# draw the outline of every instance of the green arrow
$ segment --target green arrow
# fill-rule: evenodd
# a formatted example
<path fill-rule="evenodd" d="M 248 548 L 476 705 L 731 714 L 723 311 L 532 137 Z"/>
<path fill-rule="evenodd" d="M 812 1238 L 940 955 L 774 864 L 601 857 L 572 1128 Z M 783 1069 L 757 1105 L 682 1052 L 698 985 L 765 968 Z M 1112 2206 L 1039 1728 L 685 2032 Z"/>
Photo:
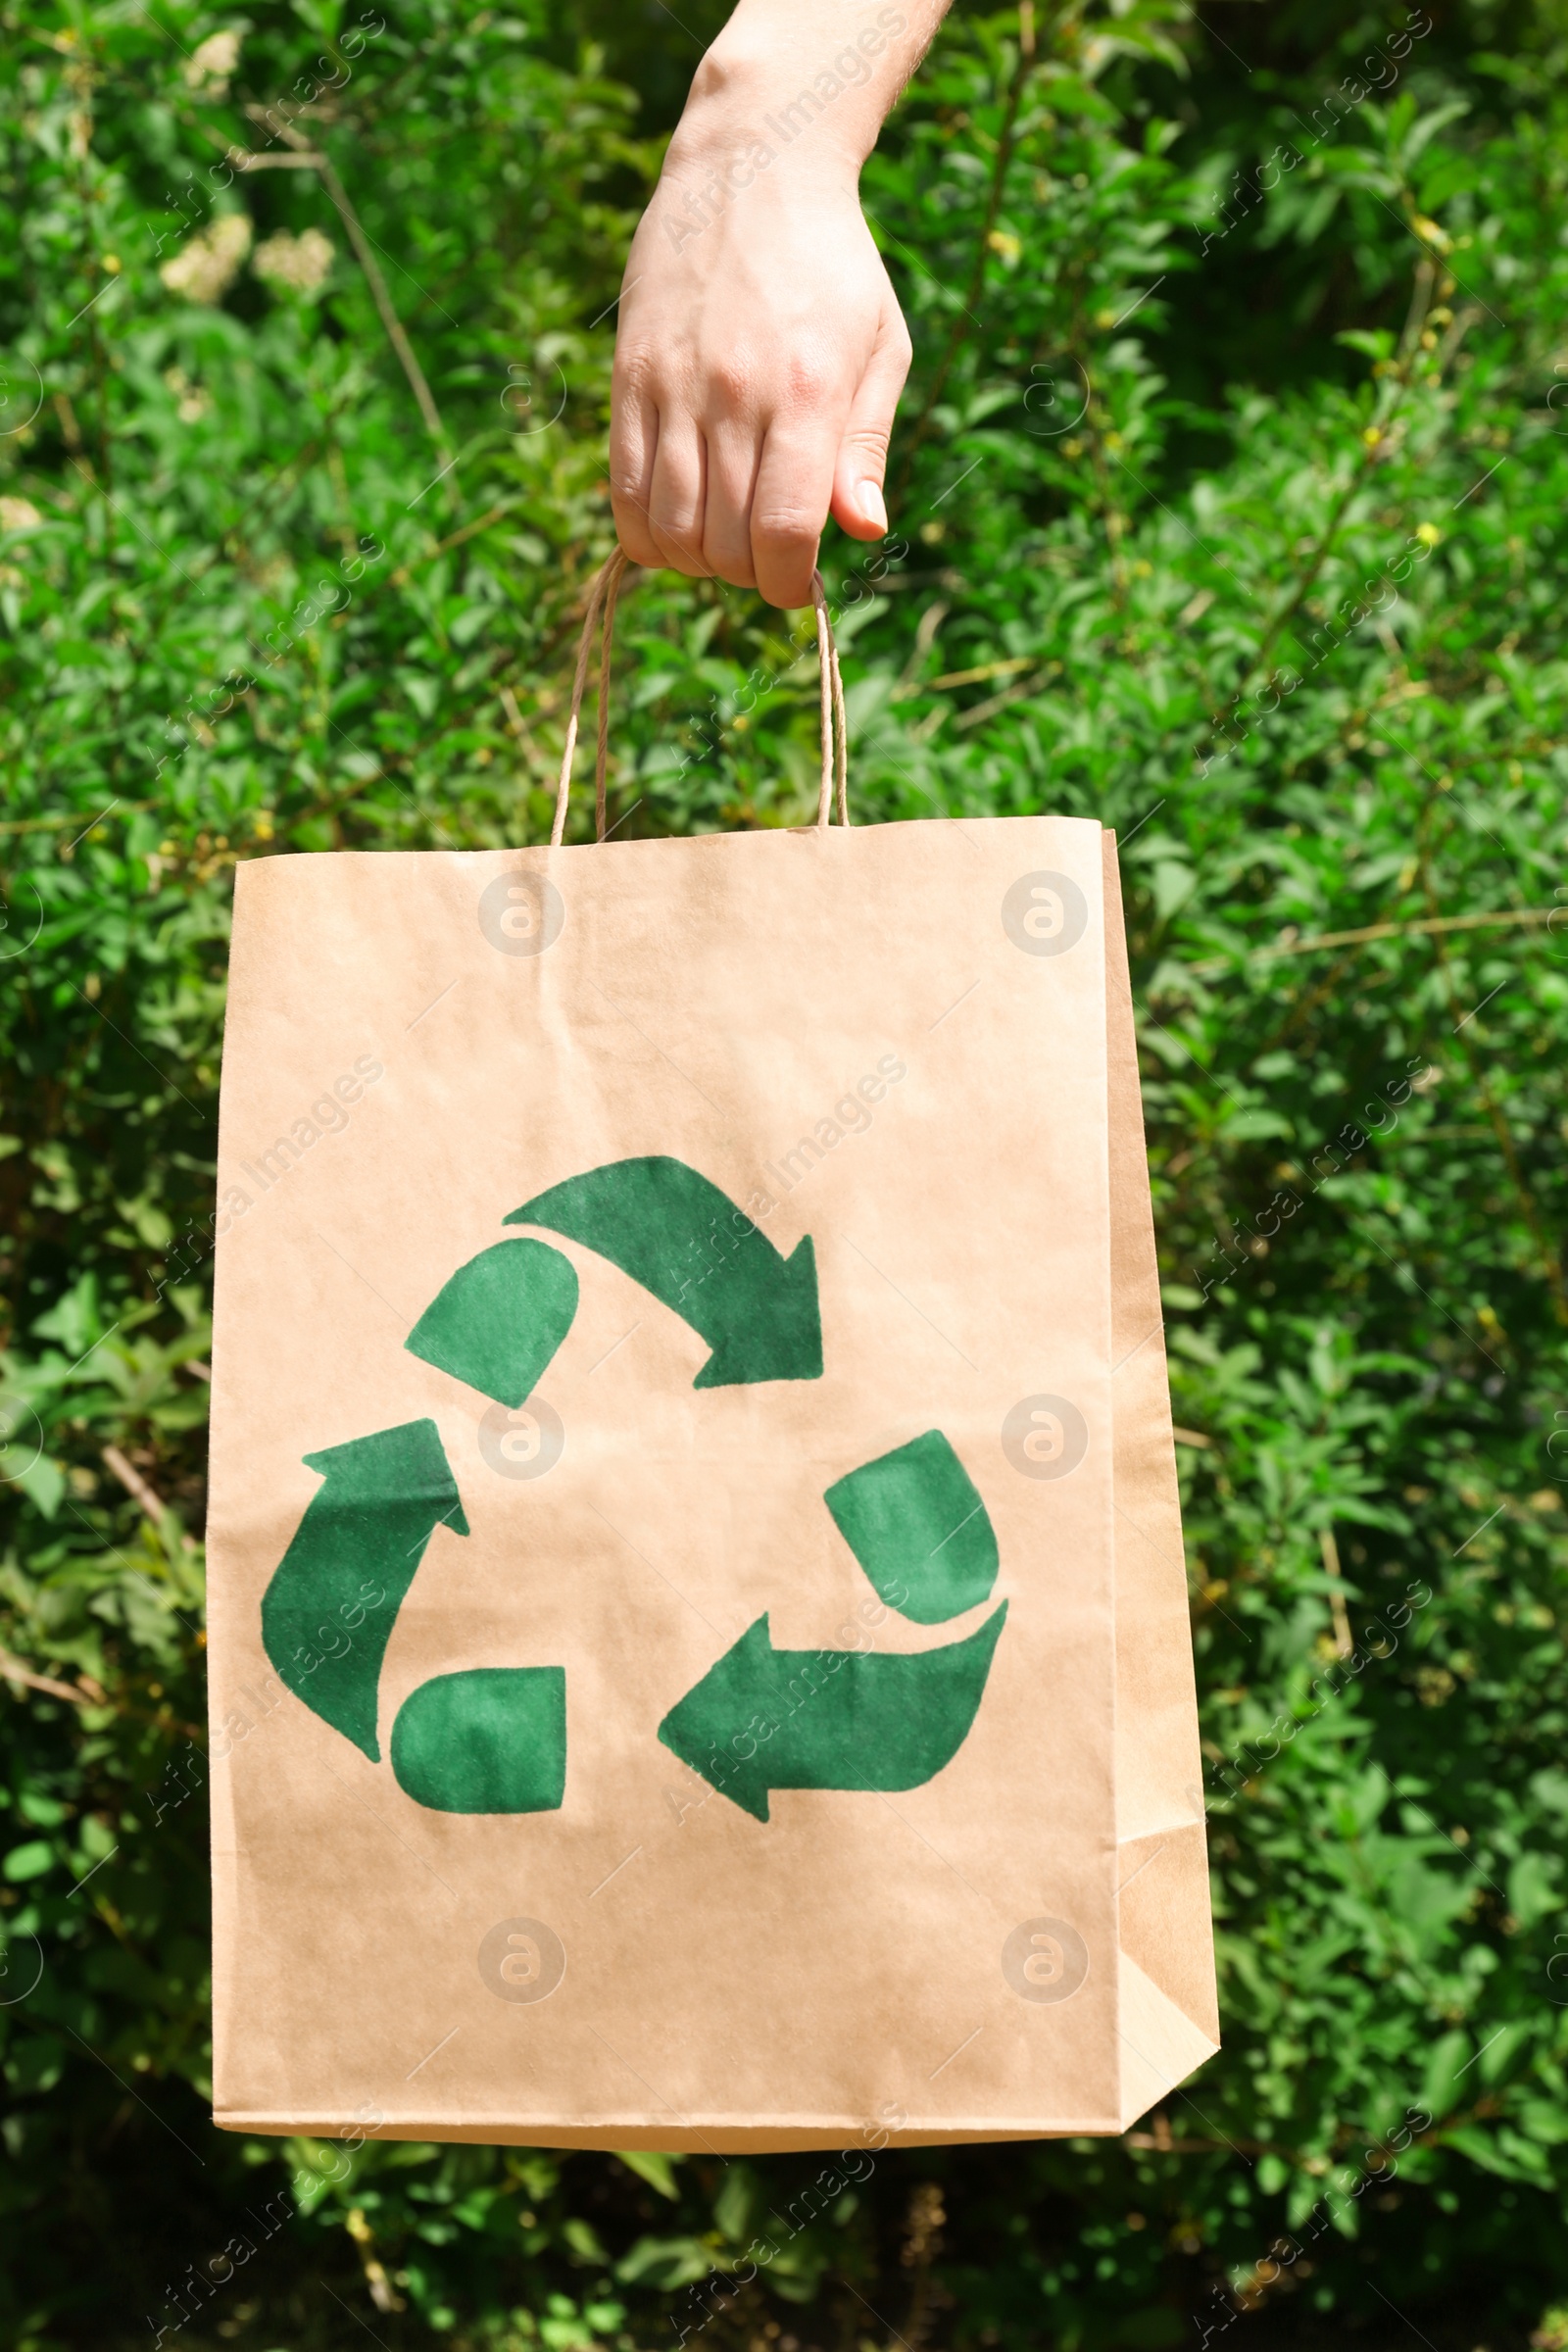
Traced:
<path fill-rule="evenodd" d="M 612 1260 L 690 1324 L 713 1350 L 694 1380 L 695 1388 L 822 1377 L 822 1348 L 813 1245 L 807 1235 L 787 1261 L 722 1191 L 685 1163 L 669 1156 L 648 1156 L 610 1163 L 573 1178 L 529 1200 L 503 1222 L 543 1225 Z"/>
<path fill-rule="evenodd" d="M 669 1712 L 659 1727 L 659 1740 L 711 1785 L 760 1821 L 769 1820 L 769 1789 L 792 1788 L 902 1791 L 926 1783 L 953 1759 L 975 1719 L 1007 1605 L 1005 1601 L 968 1638 L 927 1651 L 905 1654 L 825 1650 L 780 1651 L 772 1647 L 765 1612 Z"/>
<path fill-rule="evenodd" d="M 514 1410 L 523 1404 L 568 1331 L 579 1299 L 576 1270 L 561 1252 L 538 1241 L 514 1240 L 494 1245 L 466 1263 L 450 1278 L 404 1343 L 412 1352 Z"/>
<path fill-rule="evenodd" d="M 994 1529 L 981 1496 L 944 1433 L 934 1429 L 843 1477 L 827 1489 L 823 1499 L 881 1599 L 919 1624 L 940 1623 L 963 1613 L 989 1596 L 999 1568 L 999 1553 Z"/>
<path fill-rule="evenodd" d="M 427 1808 L 458 1813 L 515 1814 L 558 1809 L 563 1802 L 566 1762 L 565 1673 L 560 1666 L 521 1668 L 480 1668 L 435 1677 L 416 1689 L 403 1703 L 392 1728 L 391 1757 L 394 1774 L 406 1793 Z"/>
<path fill-rule="evenodd" d="M 422 1418 L 302 1457 L 326 1482 L 314 1496 L 262 1600 L 262 1632 L 267 1654 L 282 1683 L 309 1707 L 378 1762 L 377 1692 L 380 1668 L 393 1624 L 434 1528 L 444 1523 L 466 1538 L 469 1531 L 434 1421 Z"/>

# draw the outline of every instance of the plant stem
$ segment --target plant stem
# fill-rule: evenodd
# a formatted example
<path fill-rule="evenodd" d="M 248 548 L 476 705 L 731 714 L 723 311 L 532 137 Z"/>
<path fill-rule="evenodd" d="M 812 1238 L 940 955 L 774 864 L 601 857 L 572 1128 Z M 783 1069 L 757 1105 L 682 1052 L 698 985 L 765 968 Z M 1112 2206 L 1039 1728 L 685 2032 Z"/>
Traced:
<path fill-rule="evenodd" d="M 431 439 L 443 457 L 450 457 L 450 446 L 441 417 L 416 355 L 391 301 L 390 294 L 371 246 L 334 168 L 324 151 L 312 145 L 291 123 L 273 126 L 305 168 L 315 169 L 339 214 L 368 284 L 387 336 L 403 368 Z M 245 171 L 264 167 L 268 163 L 281 163 L 282 158 L 252 158 L 241 149 L 230 149 L 229 160 Z M 253 119 L 268 121 L 267 109 L 247 108 Z"/>

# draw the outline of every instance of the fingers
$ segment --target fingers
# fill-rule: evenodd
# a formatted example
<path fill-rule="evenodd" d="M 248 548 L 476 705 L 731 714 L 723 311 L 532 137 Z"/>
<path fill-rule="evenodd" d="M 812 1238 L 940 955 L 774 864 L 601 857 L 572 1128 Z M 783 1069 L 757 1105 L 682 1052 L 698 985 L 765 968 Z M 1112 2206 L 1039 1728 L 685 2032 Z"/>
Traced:
<path fill-rule="evenodd" d="M 631 563 L 652 568 L 662 567 L 662 559 L 649 525 L 649 501 L 659 437 L 658 406 L 648 392 L 617 365 L 613 377 L 610 464 L 612 512 L 620 544 Z"/>
<path fill-rule="evenodd" d="M 860 367 L 842 337 L 836 351 L 797 349 L 772 369 L 749 369 L 733 346 L 696 369 L 695 385 L 640 342 L 616 366 L 611 445 L 612 504 L 620 542 L 632 562 L 758 589 L 772 605 L 797 610 L 808 603 L 820 535 L 829 513 L 857 540 L 876 539 L 888 529 L 882 491 L 894 416 L 910 362 L 910 338 L 885 275 L 869 351 Z"/>
<path fill-rule="evenodd" d="M 674 568 L 690 576 L 716 576 L 735 586 L 757 590 L 782 609 L 800 609 L 810 602 L 810 580 L 833 488 L 837 431 L 830 421 L 776 419 L 765 428 L 750 417 L 723 418 L 706 429 L 678 408 L 644 426 L 641 448 L 628 432 L 619 464 L 612 453 L 612 501 L 619 540 L 630 561 L 654 568 Z M 858 536 L 878 535 L 862 520 Z"/>
<path fill-rule="evenodd" d="M 877 338 L 855 397 L 836 458 L 830 511 L 843 529 L 857 539 L 882 537 L 889 528 L 882 490 L 894 418 L 912 356 L 907 329 L 890 289 L 884 302 Z"/>
<path fill-rule="evenodd" d="M 705 436 L 686 406 L 660 385 L 653 370 L 641 360 L 622 360 L 618 351 L 613 377 L 610 460 L 612 503 L 619 542 L 631 562 L 653 569 L 673 568 L 692 576 L 707 576 L 712 567 L 703 551 L 708 465 Z"/>
<path fill-rule="evenodd" d="M 710 424 L 704 434 L 708 456 L 707 492 L 704 516 L 703 551 L 708 570 L 732 585 L 753 589 L 758 585 L 751 545 L 751 518 L 761 451 L 761 433 L 750 419 L 729 416 Z"/>
<path fill-rule="evenodd" d="M 705 438 L 694 417 L 678 409 L 662 411 L 648 504 L 648 525 L 663 565 L 693 576 L 707 576 L 710 568 L 704 557 L 703 544 L 706 498 L 707 453 Z"/>
<path fill-rule="evenodd" d="M 752 506 L 750 542 L 757 588 L 769 603 L 784 609 L 800 609 L 810 602 L 810 583 L 833 486 L 835 457 L 839 438 L 838 421 L 808 414 L 774 418 L 766 429 Z"/>

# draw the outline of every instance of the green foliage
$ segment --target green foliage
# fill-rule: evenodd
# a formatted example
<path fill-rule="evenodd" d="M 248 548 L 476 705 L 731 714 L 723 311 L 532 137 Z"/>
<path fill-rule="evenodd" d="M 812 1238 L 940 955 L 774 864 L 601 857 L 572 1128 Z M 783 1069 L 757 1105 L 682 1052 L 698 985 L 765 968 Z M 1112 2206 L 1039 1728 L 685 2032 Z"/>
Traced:
<path fill-rule="evenodd" d="M 1227 2034 L 1223 2056 L 1124 2142 L 734 2162 L 393 2145 L 234 2142 L 207 2124 L 200 1527 L 216 1089 L 230 869 L 273 851 L 494 846 L 543 835 L 580 591 L 611 542 L 603 458 L 616 276 L 693 50 L 673 23 L 569 10 L 256 4 L 227 65 L 193 1 L 39 0 L 0 19 L 0 161 L 13 235 L 0 245 L 0 737 L 5 764 L 3 1557 L 4 2341 L 22 2345 L 771 2345 L 1160 2346 L 1245 2325 L 1248 2341 L 1562 2343 L 1568 2138 L 1563 1618 L 1568 1609 L 1564 787 L 1568 119 L 1557 10 L 1228 12 L 1223 41 L 1169 0 L 1078 0 L 1048 20 L 958 12 L 889 129 L 864 190 L 917 343 L 882 551 L 830 541 L 862 819 L 1067 810 L 1120 829 L 1184 1470 Z M 796 822 L 812 796 L 815 680 L 808 631 L 737 593 L 662 574 L 623 602 L 612 812 L 631 834 Z M 330 185 L 300 148 L 327 156 L 428 389 L 405 371 Z"/>

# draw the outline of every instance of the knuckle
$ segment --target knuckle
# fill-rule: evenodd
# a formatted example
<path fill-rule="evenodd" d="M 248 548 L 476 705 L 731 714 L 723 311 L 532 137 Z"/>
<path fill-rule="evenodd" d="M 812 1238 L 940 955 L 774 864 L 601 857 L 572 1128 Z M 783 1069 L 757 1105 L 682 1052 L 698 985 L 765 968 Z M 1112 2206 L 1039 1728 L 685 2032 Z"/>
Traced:
<path fill-rule="evenodd" d="M 839 388 L 839 370 L 824 355 L 808 350 L 799 350 L 790 354 L 780 369 L 780 405 L 788 410 L 814 412 L 836 396 Z"/>
<path fill-rule="evenodd" d="M 820 536 L 821 519 L 798 507 L 771 507 L 753 515 L 752 538 L 754 549 L 786 560 L 813 552 Z"/>
<path fill-rule="evenodd" d="M 658 354 L 652 350 L 635 346 L 628 348 L 617 342 L 612 365 L 612 396 L 616 402 L 654 400 L 659 387 L 660 377 Z"/>
<path fill-rule="evenodd" d="M 757 383 L 756 371 L 748 359 L 738 352 L 731 352 L 710 362 L 708 368 L 708 399 L 705 407 L 710 416 L 726 416 L 750 408 L 753 404 Z"/>
<path fill-rule="evenodd" d="M 888 427 L 865 424 L 856 426 L 846 433 L 843 446 L 847 450 L 862 454 L 875 461 L 879 467 L 884 466 L 889 452 L 891 433 Z"/>

